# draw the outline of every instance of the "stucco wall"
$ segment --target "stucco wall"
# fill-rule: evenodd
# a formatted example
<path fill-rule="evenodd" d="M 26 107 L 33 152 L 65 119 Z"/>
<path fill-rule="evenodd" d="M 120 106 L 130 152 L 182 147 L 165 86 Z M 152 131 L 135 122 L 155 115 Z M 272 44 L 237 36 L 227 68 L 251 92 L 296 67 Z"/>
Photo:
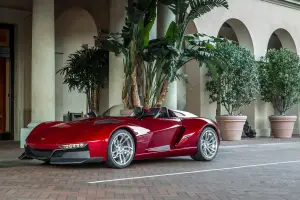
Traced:
<path fill-rule="evenodd" d="M 81 8 L 75 7 L 69 9 L 63 13 L 56 21 L 56 71 L 64 67 L 67 62 L 69 55 L 75 52 L 80 49 L 83 44 L 94 45 L 94 41 L 93 36 L 97 35 L 97 28 L 93 19 L 91 15 L 85 10 Z M 69 91 L 67 84 L 63 84 L 63 78 L 60 74 L 56 74 L 56 119 L 61 120 L 63 119 L 63 114 L 66 114 L 68 111 L 73 112 L 86 112 L 86 95 L 83 93 L 79 93 L 76 91 Z"/>
<path fill-rule="evenodd" d="M 31 29 L 32 17 L 31 19 L 32 4 L 32 0 L 14 1 L 0 1 L 0 23 L 9 23 L 15 25 L 15 103 L 15 114 L 14 112 L 15 120 L 14 122 L 15 126 L 15 140 L 19 140 L 20 129 L 27 126 L 31 120 L 31 46 L 32 36 Z M 100 29 L 107 31 L 109 27 L 109 19 L 108 0 L 97 1 L 91 0 L 82 1 L 78 0 L 55 1 L 55 16 L 57 21 L 58 37 L 57 42 L 58 52 L 63 52 L 64 54 L 57 54 L 57 67 L 63 64 L 68 54 L 76 51 L 83 44 L 89 44 L 94 45 L 93 35 L 95 37 Z M 68 93 L 59 78 L 56 81 L 57 90 L 56 95 L 60 99 L 64 99 L 63 107 L 58 101 L 56 110 L 58 111 L 56 115 L 58 119 L 62 119 L 62 113 L 69 111 L 75 112 L 78 111 L 85 111 L 86 98 L 76 92 Z M 102 91 L 104 109 L 106 110 L 108 90 Z M 82 8 L 80 12 L 68 9 L 77 6 Z M 66 12 L 68 12 L 68 17 L 63 20 L 59 20 Z M 59 55 L 65 56 L 61 60 Z M 64 41 L 60 40 L 65 37 Z M 63 93 L 61 88 L 64 88 Z"/>
<path fill-rule="evenodd" d="M 289 42 L 282 42 L 284 47 L 296 47 L 295 51 L 299 52 L 299 48 L 300 32 L 300 28 L 297 20 L 300 16 L 299 10 L 289 8 L 257 0 L 239 1 L 241 0 L 228 0 L 230 8 L 227 10 L 223 8 L 218 8 L 200 18 L 196 19 L 195 21 L 198 31 L 210 35 L 217 36 L 220 29 L 223 23 L 231 19 L 241 22 L 240 24 L 236 23 L 234 28 L 239 42 L 244 46 L 253 46 L 253 51 L 256 58 L 258 59 L 266 53 L 269 40 L 273 32 L 279 29 L 284 29 L 290 34 L 291 38 L 286 34 L 279 36 L 280 40 Z M 244 110 L 244 114 L 247 115 L 252 126 L 256 128 L 260 135 L 269 135 L 269 127 L 268 116 L 274 113 L 270 104 L 262 102 L 258 100 L 258 101 Z M 200 90 L 201 95 L 194 98 L 187 97 L 191 100 L 196 102 L 191 102 L 192 105 L 197 105 L 197 102 L 201 104 L 199 109 L 198 105 L 188 109 L 205 117 L 215 118 L 216 104 L 209 104 L 208 94 L 203 86 L 206 82 L 205 78 L 201 80 L 199 85 L 195 84 L 193 90 Z M 200 73 L 200 77 L 203 77 L 204 70 L 195 70 L 189 73 Z M 299 113 L 297 105 L 291 112 L 298 115 Z M 299 134 L 297 122 L 294 133 Z M 291 39 L 292 37 L 295 44 L 291 44 Z M 240 25 L 244 24 L 244 27 Z"/>
<path fill-rule="evenodd" d="M 222 8 L 216 9 L 200 18 L 195 20 L 196 28 L 191 26 L 187 32 L 193 32 L 197 31 L 210 35 L 217 36 L 223 23 L 231 19 L 232 25 L 236 32 L 236 35 L 241 45 L 251 47 L 257 59 L 266 53 L 269 40 L 273 32 L 279 29 L 286 30 L 292 38 L 288 39 L 288 34 L 279 34 L 279 37 L 284 46 L 292 46 L 291 41 L 296 44 L 294 49 L 299 53 L 300 29 L 297 19 L 300 17 L 300 11 L 293 9 L 257 0 L 228 0 L 231 9 L 227 10 Z M 103 0 L 99 1 L 93 0 L 55 0 L 56 33 L 56 51 L 64 54 L 56 54 L 56 64 L 57 68 L 61 67 L 65 61 L 68 54 L 74 52 L 83 44 L 93 44 L 93 37 L 100 29 L 109 30 L 109 0 Z M 0 6 L 9 7 L 19 10 L 0 8 L 0 22 L 16 24 L 16 56 L 15 66 L 16 70 L 15 91 L 15 138 L 19 139 L 19 131 L 21 127 L 26 127 L 30 121 L 31 99 L 31 21 L 30 15 L 32 4 L 30 0 L 25 0 L 21 2 L 13 0 L 8 3 L 5 1 L 0 1 Z M 184 99 L 186 95 L 186 109 L 198 115 L 214 118 L 216 111 L 216 104 L 209 104 L 208 94 L 205 90 L 205 85 L 206 79 L 205 75 L 206 71 L 205 67 L 199 68 L 196 62 L 191 62 L 186 65 L 185 69 L 189 76 L 190 83 L 186 85 L 186 90 L 184 84 L 178 84 L 178 105 L 184 108 Z M 56 82 L 57 89 L 56 96 L 57 99 L 56 116 L 60 120 L 64 112 L 71 111 L 85 111 L 85 97 L 74 92 L 68 93 L 66 87 L 61 84 L 61 78 L 57 77 Z M 247 115 L 252 126 L 256 128 L 261 135 L 269 135 L 269 127 L 268 116 L 272 114 L 273 110 L 270 104 L 259 101 L 247 108 L 243 109 L 243 113 Z M 103 97 L 103 110 L 107 107 L 107 90 L 102 91 Z M 288 112 L 299 115 L 299 108 L 296 106 Z M 299 133 L 297 121 L 294 133 Z M 79 9 L 75 12 L 73 8 Z"/>
<path fill-rule="evenodd" d="M 99 31 L 108 31 L 109 27 L 109 5 L 107 0 L 99 1 L 89 0 L 85 1 L 75 0 L 67 0 L 63 1 L 56 1 L 55 7 L 56 25 L 56 71 L 65 65 L 69 55 L 80 49 L 83 44 L 94 45 L 94 36 L 97 36 Z M 69 93 L 67 85 L 62 84 L 63 80 L 62 76 L 56 74 L 56 119 L 61 120 L 68 111 L 73 112 L 86 112 L 87 103 L 85 94 L 79 93 L 75 91 Z M 108 97 L 108 90 L 106 89 L 101 90 L 101 103 L 100 112 L 107 109 L 108 103 L 107 101 Z"/>

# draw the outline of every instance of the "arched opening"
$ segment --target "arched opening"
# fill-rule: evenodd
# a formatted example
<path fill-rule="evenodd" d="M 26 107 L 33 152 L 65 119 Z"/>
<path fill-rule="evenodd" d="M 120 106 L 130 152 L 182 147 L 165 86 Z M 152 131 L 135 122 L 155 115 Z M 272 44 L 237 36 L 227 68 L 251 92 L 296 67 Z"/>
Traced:
<path fill-rule="evenodd" d="M 97 35 L 97 27 L 95 22 L 93 18 L 88 11 L 78 7 L 74 7 L 66 10 L 57 18 L 55 26 L 56 44 L 56 72 L 63 67 L 68 59 L 69 55 L 75 52 L 80 49 L 84 45 L 89 45 L 93 46 L 95 42 L 93 37 Z M 85 113 L 87 108 L 87 104 L 86 95 L 82 93 L 74 92 L 75 91 L 70 92 L 67 85 L 63 84 L 63 77 L 57 73 L 56 78 L 56 120 L 63 120 L 63 115 L 69 112 Z"/>
<path fill-rule="evenodd" d="M 249 50 L 254 54 L 254 48 L 252 38 L 248 29 L 244 23 L 237 19 L 232 18 L 224 22 L 220 29 L 218 33 L 218 37 L 226 38 L 226 39 L 234 41 L 241 46 L 248 49 Z M 254 122 L 254 118 L 253 111 L 254 107 L 253 105 L 241 108 L 241 114 L 246 115 L 251 126 L 253 126 Z M 220 105 L 217 105 L 216 114 L 217 115 L 221 115 L 226 114 L 227 110 Z"/>
<path fill-rule="evenodd" d="M 276 33 L 273 33 L 270 38 L 269 40 L 267 49 L 269 50 L 270 49 L 274 49 L 278 50 L 278 49 L 282 48 L 282 44 L 279 38 Z"/>
<path fill-rule="evenodd" d="M 245 25 L 244 23 L 237 19 L 232 18 L 224 22 L 220 29 L 218 33 L 218 37 L 227 38 L 225 39 L 231 40 L 236 42 L 240 45 L 248 49 L 253 53 L 254 53 L 254 48 L 252 38 L 248 29 Z"/>
<path fill-rule="evenodd" d="M 280 28 L 280 29 L 275 30 L 272 34 L 269 40 L 267 49 L 275 49 L 286 48 L 296 53 L 297 52 L 295 43 L 290 33 L 284 29 Z"/>
<path fill-rule="evenodd" d="M 294 40 L 291 35 L 287 30 L 280 28 L 274 31 L 270 37 L 267 48 L 268 50 L 272 49 L 276 49 L 277 50 L 281 48 L 286 48 L 295 53 L 297 53 L 297 49 Z M 287 112 L 288 115 L 295 115 L 299 116 L 300 112 L 300 104 L 296 104 L 298 105 L 295 105 L 289 110 Z M 292 134 L 299 134 L 300 129 L 299 128 L 299 121 L 297 120 L 294 126 L 294 133 Z M 268 112 L 269 115 L 276 114 L 277 114 L 272 107 L 273 106 L 270 106 Z"/>
<path fill-rule="evenodd" d="M 226 22 L 221 26 L 221 27 L 218 34 L 218 37 L 226 38 L 226 39 L 234 41 L 238 43 L 239 43 L 238 39 L 235 32 L 231 26 Z"/>

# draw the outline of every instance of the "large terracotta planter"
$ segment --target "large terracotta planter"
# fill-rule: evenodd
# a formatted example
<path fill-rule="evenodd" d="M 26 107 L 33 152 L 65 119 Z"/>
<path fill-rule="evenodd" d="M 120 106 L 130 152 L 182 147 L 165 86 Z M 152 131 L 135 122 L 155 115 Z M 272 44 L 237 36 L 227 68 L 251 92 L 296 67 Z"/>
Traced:
<path fill-rule="evenodd" d="M 227 141 L 232 141 L 241 140 L 242 135 L 243 131 L 243 128 L 247 118 L 247 116 L 217 116 L 216 119 L 218 124 L 219 130 L 220 128 L 221 136 L 222 140 Z"/>
<path fill-rule="evenodd" d="M 272 135 L 276 138 L 291 138 L 293 133 L 294 125 L 297 119 L 297 116 L 269 116 L 269 119 L 271 127 L 271 135 Z"/>

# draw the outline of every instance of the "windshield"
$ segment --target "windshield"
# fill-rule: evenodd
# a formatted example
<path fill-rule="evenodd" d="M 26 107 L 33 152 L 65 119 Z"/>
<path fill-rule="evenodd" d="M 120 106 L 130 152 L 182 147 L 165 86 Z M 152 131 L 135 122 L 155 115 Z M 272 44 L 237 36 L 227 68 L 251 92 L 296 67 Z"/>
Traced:
<path fill-rule="evenodd" d="M 101 117 L 132 117 L 137 118 L 150 116 L 157 117 L 158 117 L 159 114 L 159 117 L 167 118 L 170 117 L 177 117 L 178 115 L 178 113 L 174 114 L 175 113 L 171 111 L 164 107 L 160 108 L 155 108 L 145 109 L 141 107 L 137 107 L 131 110 L 126 109 L 123 104 L 119 104 L 121 105 L 116 105 L 111 107 L 102 114 Z M 185 115 L 181 113 L 179 113 L 179 117 L 181 115 L 185 116 Z"/>
<path fill-rule="evenodd" d="M 122 104 L 118 105 L 116 105 L 111 107 L 107 110 L 100 116 L 105 117 L 134 117 L 135 115 L 133 110 L 131 110 L 125 109 L 124 105 Z"/>

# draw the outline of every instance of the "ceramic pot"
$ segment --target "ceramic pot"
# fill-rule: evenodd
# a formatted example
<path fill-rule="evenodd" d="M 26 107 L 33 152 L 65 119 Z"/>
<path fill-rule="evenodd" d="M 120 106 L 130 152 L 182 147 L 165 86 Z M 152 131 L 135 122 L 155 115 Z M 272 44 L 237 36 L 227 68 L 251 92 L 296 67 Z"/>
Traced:
<path fill-rule="evenodd" d="M 272 135 L 276 138 L 291 138 L 293 133 L 294 125 L 297 119 L 297 116 L 278 116 L 272 115 L 274 116 L 269 116 L 269 119 L 271 127 L 271 135 Z"/>
<path fill-rule="evenodd" d="M 247 118 L 247 116 L 231 116 L 227 115 L 229 116 L 217 116 L 216 119 L 221 135 L 222 140 L 225 141 L 232 141 L 241 140 L 242 135 L 243 131 L 243 128 Z"/>

